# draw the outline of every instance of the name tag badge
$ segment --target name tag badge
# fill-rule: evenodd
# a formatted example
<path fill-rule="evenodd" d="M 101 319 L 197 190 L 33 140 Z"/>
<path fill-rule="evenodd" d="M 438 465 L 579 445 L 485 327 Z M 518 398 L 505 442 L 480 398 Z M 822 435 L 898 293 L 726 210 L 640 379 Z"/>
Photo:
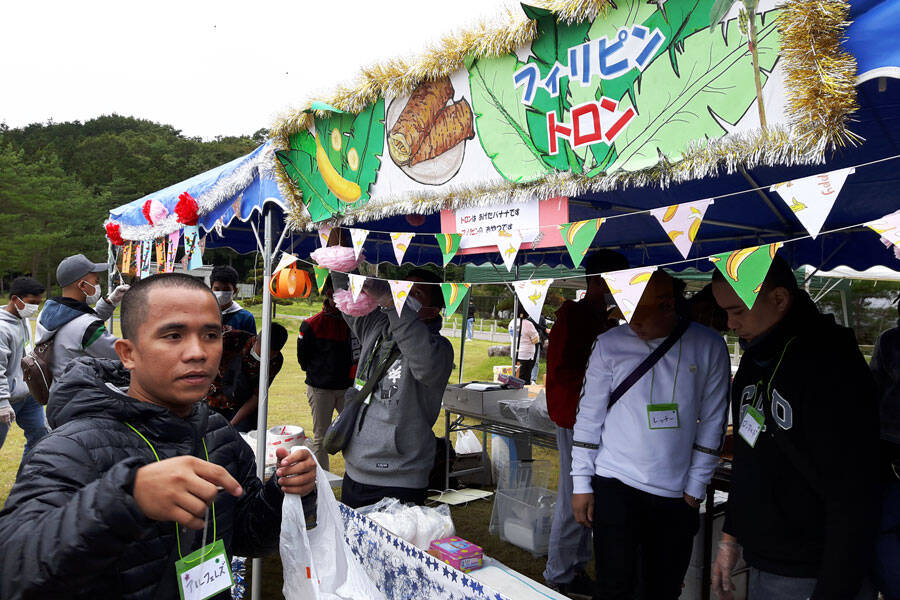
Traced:
<path fill-rule="evenodd" d="M 647 406 L 649 428 L 652 430 L 663 429 L 678 429 L 680 425 L 677 402 L 667 404 L 652 404 Z"/>
<path fill-rule="evenodd" d="M 229 563 L 222 540 L 217 540 L 213 543 L 205 546 L 185 557 L 175 563 L 181 600 L 205 600 L 219 593 L 232 587 L 233 581 Z"/>
<path fill-rule="evenodd" d="M 354 381 L 354 388 L 359 391 L 364 387 L 366 382 L 360 378 L 356 378 Z M 369 405 L 372 399 L 372 394 L 369 394 L 363 401 L 364 405 Z"/>
<path fill-rule="evenodd" d="M 751 405 L 749 405 L 746 413 L 742 421 L 738 432 L 740 437 L 748 444 L 754 448 L 761 432 L 765 430 L 765 417 L 761 412 Z"/>

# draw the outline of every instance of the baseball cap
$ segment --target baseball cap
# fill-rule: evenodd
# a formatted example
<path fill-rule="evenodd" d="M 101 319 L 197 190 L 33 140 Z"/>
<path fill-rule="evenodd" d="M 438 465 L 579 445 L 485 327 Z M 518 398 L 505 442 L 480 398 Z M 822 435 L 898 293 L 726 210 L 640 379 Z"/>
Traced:
<path fill-rule="evenodd" d="M 62 288 L 75 282 L 89 273 L 93 273 L 104 272 L 108 270 L 108 263 L 95 263 L 86 258 L 83 254 L 77 254 L 63 259 L 58 266 L 56 274 L 58 283 Z"/>

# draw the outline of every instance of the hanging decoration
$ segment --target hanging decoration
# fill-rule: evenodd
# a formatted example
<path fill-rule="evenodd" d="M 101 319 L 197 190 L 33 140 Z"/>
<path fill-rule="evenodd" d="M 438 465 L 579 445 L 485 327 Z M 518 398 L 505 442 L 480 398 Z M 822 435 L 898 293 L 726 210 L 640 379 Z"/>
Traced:
<path fill-rule="evenodd" d="M 688 258 L 692 245 L 695 240 L 707 208 L 714 202 L 711 198 L 702 200 L 653 209 L 651 213 L 658 221 L 672 242 L 677 248 L 683 257 Z"/>
<path fill-rule="evenodd" d="M 279 271 L 286 268 L 295 263 L 298 259 L 298 257 L 288 252 L 282 252 L 279 262 L 275 268 L 273 272 L 277 273 Z"/>
<path fill-rule="evenodd" d="M 535 323 L 539 323 L 543 307 L 549 287 L 554 279 L 541 279 L 539 280 L 532 280 L 518 281 L 514 282 L 513 286 L 521 304 L 529 316 Z"/>
<path fill-rule="evenodd" d="M 301 297 L 306 298 L 310 296 L 312 285 L 308 272 L 302 269 L 297 268 L 295 264 L 289 263 L 287 267 L 279 269 L 274 273 L 270 279 L 269 286 L 271 294 L 277 298 L 294 298 Z"/>
<path fill-rule="evenodd" d="M 879 219 L 865 223 L 865 225 L 880 235 L 883 241 L 888 244 L 892 244 L 896 248 L 900 247 L 900 209 Z"/>
<path fill-rule="evenodd" d="M 202 266 L 201 251 L 199 247 L 199 227 L 196 225 L 185 225 L 183 229 L 184 241 L 184 250 L 183 265 L 186 270 L 190 270 L 198 268 Z"/>
<path fill-rule="evenodd" d="M 121 274 L 130 275 L 131 273 L 132 261 L 134 254 L 134 249 L 135 243 L 131 241 L 126 242 L 123 247 Z"/>
<path fill-rule="evenodd" d="M 350 290 L 352 294 L 352 299 L 355 303 L 359 298 L 360 294 L 362 291 L 366 278 L 366 277 L 361 275 L 355 274 L 349 274 L 349 280 Z"/>
<path fill-rule="evenodd" d="M 821 230 L 848 176 L 854 172 L 855 168 L 845 168 L 822 174 L 784 182 L 771 186 L 770 190 L 778 193 L 790 210 L 794 213 L 811 237 L 815 239 Z"/>
<path fill-rule="evenodd" d="M 630 322 L 635 310 L 652 275 L 657 270 L 657 266 L 650 266 L 610 272 L 602 275 L 617 305 L 626 321 Z"/>
<path fill-rule="evenodd" d="M 168 239 L 168 245 L 165 263 L 165 272 L 174 272 L 175 264 L 182 230 L 178 229 L 169 234 Z"/>
<path fill-rule="evenodd" d="M 361 317 L 366 315 L 378 308 L 378 302 L 364 292 L 360 293 L 357 299 L 354 299 L 350 290 L 341 289 L 334 292 L 334 301 L 338 309 L 343 313 L 353 317 Z"/>
<path fill-rule="evenodd" d="M 183 225 L 196 226 L 199 221 L 199 208 L 196 201 L 189 193 L 185 192 L 179 195 L 179 201 L 176 205 L 174 211 L 177 217 L 177 221 Z"/>
<path fill-rule="evenodd" d="M 142 213 L 150 225 L 161 225 L 168 215 L 168 209 L 159 200 L 151 199 L 145 202 L 142 208 Z"/>
<path fill-rule="evenodd" d="M 445 316 L 450 317 L 455 313 L 465 296 L 471 286 L 469 283 L 441 283 L 441 288 L 445 303 Z"/>
<path fill-rule="evenodd" d="M 342 272 L 349 272 L 356 269 L 365 256 L 363 252 L 358 258 L 352 248 L 341 246 L 330 246 L 317 249 L 310 254 L 310 258 L 316 261 L 319 266 L 335 271 Z"/>
<path fill-rule="evenodd" d="M 322 224 L 318 228 L 318 235 L 321 245 L 323 248 L 328 246 L 330 236 L 333 229 L 331 226 Z"/>
<path fill-rule="evenodd" d="M 413 283 L 409 281 L 395 280 L 389 280 L 390 287 L 395 309 L 399 317 L 402 316 L 402 309 L 405 303 Z"/>
<path fill-rule="evenodd" d="M 499 230 L 496 235 L 496 243 L 504 263 L 508 271 L 512 271 L 512 269 L 515 264 L 515 260 L 522 242 L 522 236 L 520 231 L 516 230 Z"/>
<path fill-rule="evenodd" d="M 316 282 L 317 289 L 319 294 L 321 294 L 330 271 L 326 268 L 317 266 L 313 266 Z"/>
<path fill-rule="evenodd" d="M 437 240 L 439 246 L 443 257 L 443 265 L 446 266 L 458 252 L 461 239 L 461 234 L 455 233 L 440 233 L 434 235 Z"/>
<path fill-rule="evenodd" d="M 569 253 L 571 259 L 575 268 L 579 267 L 598 230 L 603 223 L 605 219 L 601 218 L 592 219 L 559 225 L 560 231 Z"/>
<path fill-rule="evenodd" d="M 752 309 L 772 261 L 777 251 L 783 244 L 775 243 L 741 249 L 736 251 L 723 253 L 708 258 L 724 276 L 748 309 Z"/>
<path fill-rule="evenodd" d="M 147 240 L 140 242 L 139 251 L 138 275 L 140 279 L 142 279 L 150 276 L 150 267 L 152 256 L 152 246 L 153 244 L 151 240 Z"/>
<path fill-rule="evenodd" d="M 415 234 L 407 232 L 396 232 L 390 234 L 392 244 L 395 257 L 398 265 L 402 265 L 403 258 L 409 247 L 411 241 Z"/>
<path fill-rule="evenodd" d="M 157 273 L 164 272 L 165 267 L 166 249 L 166 238 L 159 238 L 154 241 L 156 260 L 156 265 Z"/>
<path fill-rule="evenodd" d="M 365 229 L 353 228 L 349 228 L 355 257 L 359 260 L 363 249 L 363 245 L 369 233 L 369 231 Z"/>
<path fill-rule="evenodd" d="M 116 223 L 112 222 L 108 222 L 105 226 L 107 237 L 111 243 L 115 246 L 124 246 L 124 241 L 121 235 L 120 225 Z"/>

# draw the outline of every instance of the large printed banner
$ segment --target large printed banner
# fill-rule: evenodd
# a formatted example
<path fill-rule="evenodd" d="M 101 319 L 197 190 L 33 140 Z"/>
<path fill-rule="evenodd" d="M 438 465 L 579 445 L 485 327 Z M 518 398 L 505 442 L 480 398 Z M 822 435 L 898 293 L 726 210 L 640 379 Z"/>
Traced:
<path fill-rule="evenodd" d="M 721 23 L 709 23 L 713 0 L 619 0 L 593 22 L 559 23 L 551 12 L 523 5 L 528 16 L 538 22 L 538 39 L 510 55 L 469 59 L 464 68 L 443 79 L 423 82 L 408 95 L 382 98 L 357 115 L 334 110 L 314 119 L 314 126 L 290 135 L 290 148 L 276 155 L 301 196 L 313 222 L 356 211 L 373 198 L 395 198 L 450 192 L 461 187 L 508 182 L 527 183 L 561 171 L 592 177 L 621 170 L 633 171 L 656 166 L 662 154 L 675 162 L 694 142 L 759 128 L 752 57 L 734 7 Z M 759 67 L 768 125 L 784 123 L 783 74 L 778 62 L 780 44 L 774 0 L 760 0 L 757 19 Z"/>

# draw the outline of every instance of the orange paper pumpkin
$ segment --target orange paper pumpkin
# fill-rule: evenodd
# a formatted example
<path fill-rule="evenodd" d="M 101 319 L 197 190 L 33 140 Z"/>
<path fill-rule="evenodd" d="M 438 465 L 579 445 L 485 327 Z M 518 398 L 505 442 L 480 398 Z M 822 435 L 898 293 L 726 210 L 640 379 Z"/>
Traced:
<path fill-rule="evenodd" d="M 293 265 L 280 270 L 273 274 L 269 284 L 272 295 L 277 298 L 290 298 L 301 297 L 305 298 L 309 297 L 313 286 L 309 275 L 305 270 L 297 269 Z"/>

